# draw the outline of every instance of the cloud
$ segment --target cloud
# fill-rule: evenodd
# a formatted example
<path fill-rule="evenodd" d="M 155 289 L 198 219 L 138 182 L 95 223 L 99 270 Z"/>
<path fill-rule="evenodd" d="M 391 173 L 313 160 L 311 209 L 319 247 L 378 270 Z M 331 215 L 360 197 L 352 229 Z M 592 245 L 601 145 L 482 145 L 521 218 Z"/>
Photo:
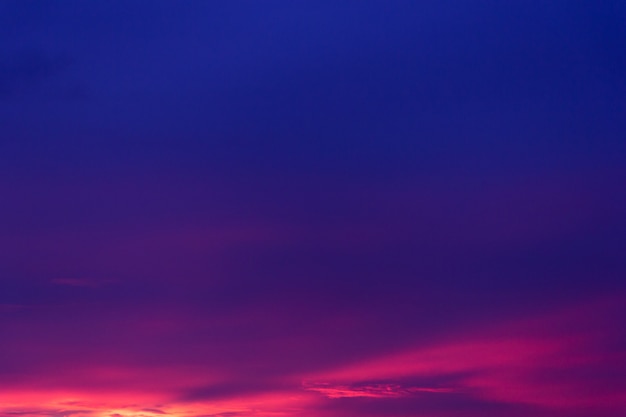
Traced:
<path fill-rule="evenodd" d="M 303 386 L 305 390 L 318 392 L 329 398 L 353 398 L 357 397 L 378 398 L 396 398 L 413 396 L 422 393 L 448 393 L 456 391 L 451 388 L 429 387 L 405 386 L 400 384 L 394 383 L 359 384 L 347 385 L 336 385 L 328 383 L 316 383 L 304 382 Z"/>
<path fill-rule="evenodd" d="M 311 381 L 329 381 L 304 383 L 304 389 L 318 392 L 331 399 L 363 397 L 384 399 L 410 397 L 418 393 L 460 394 L 481 402 L 525 405 L 547 409 L 563 410 L 592 409 L 599 413 L 626 408 L 626 378 L 626 357 L 618 350 L 624 333 L 616 325 L 615 317 L 626 317 L 623 300 L 621 296 L 604 302 L 575 308 L 561 313 L 518 322 L 511 322 L 499 328 L 459 335 L 448 341 L 430 346 L 420 346 L 336 369 L 319 375 Z M 422 388 L 401 381 L 426 380 L 431 378 L 447 378 L 447 385 Z M 376 380 L 397 381 L 371 384 Z"/>
<path fill-rule="evenodd" d="M 0 313 L 7 313 L 14 312 L 26 309 L 28 308 L 28 306 L 19 304 L 0 304 Z"/>
<path fill-rule="evenodd" d="M 54 284 L 64 286 L 80 287 L 93 288 L 97 288 L 114 282 L 114 280 L 99 279 L 85 278 L 55 278 L 50 281 Z"/>
<path fill-rule="evenodd" d="M 33 408 L 29 409 L 16 409 L 0 410 L 0 417 L 18 416 L 25 417 L 77 417 L 88 416 L 92 414 L 92 410 L 74 409 L 66 409 Z"/>
<path fill-rule="evenodd" d="M 159 320 L 150 328 L 150 321 L 120 313 L 121 321 L 110 324 L 121 333 L 136 336 L 138 345 L 126 342 L 118 353 L 103 341 L 103 346 L 69 352 L 67 343 L 57 346 L 43 343 L 39 353 L 29 344 L 32 363 L 20 368 L 19 378 L 0 379 L 0 412 L 5 417 L 19 413 L 34 416 L 155 417 L 167 414 L 177 417 L 208 416 L 273 416 L 387 416 L 420 415 L 447 417 L 463 413 L 468 416 L 533 415 L 544 417 L 585 416 L 577 411 L 583 409 L 597 417 L 613 416 L 626 407 L 625 388 L 626 358 L 623 354 L 623 327 L 618 318 L 626 316 L 624 295 L 521 320 L 503 320 L 498 324 L 452 332 L 436 342 L 415 341 L 402 349 L 382 352 L 373 350 L 358 360 L 317 362 L 309 349 L 305 355 L 312 358 L 308 368 L 289 366 L 285 351 L 305 348 L 316 335 L 292 334 L 297 342 L 282 351 L 279 344 L 270 344 L 275 353 L 264 352 L 259 339 L 245 353 L 232 351 L 243 342 L 237 339 L 220 347 L 217 329 L 222 325 L 232 333 L 235 324 L 231 321 L 212 327 L 204 320 L 193 321 L 179 317 L 188 327 L 180 331 L 175 321 L 164 326 Z M 14 359 L 13 350 L 23 351 L 19 346 L 2 345 L 3 355 Z M 185 343 L 187 351 L 176 349 L 166 342 L 170 339 Z M 209 339 L 198 338 L 199 329 L 211 329 Z M 161 349 L 146 350 L 145 345 L 153 343 Z"/>

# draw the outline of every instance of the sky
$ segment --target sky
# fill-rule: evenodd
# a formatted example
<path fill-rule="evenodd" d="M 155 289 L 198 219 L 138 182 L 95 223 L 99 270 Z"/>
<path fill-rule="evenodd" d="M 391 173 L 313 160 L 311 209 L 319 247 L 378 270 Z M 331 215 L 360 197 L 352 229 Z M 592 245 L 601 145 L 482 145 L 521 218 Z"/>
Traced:
<path fill-rule="evenodd" d="M 0 417 L 626 417 L 626 2 L 616 0 L 326 1 L 0 0 Z"/>

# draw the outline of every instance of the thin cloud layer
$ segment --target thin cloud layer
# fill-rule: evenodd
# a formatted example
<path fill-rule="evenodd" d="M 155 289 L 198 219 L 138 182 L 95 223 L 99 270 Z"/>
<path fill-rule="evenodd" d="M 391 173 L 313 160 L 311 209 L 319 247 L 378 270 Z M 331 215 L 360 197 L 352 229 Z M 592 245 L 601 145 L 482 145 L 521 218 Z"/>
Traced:
<path fill-rule="evenodd" d="M 436 409 L 441 402 L 459 403 L 459 413 L 467 403 L 535 410 L 541 415 L 560 416 L 583 409 L 598 416 L 610 416 L 626 407 L 625 385 L 626 361 L 621 343 L 622 329 L 615 326 L 614 317 L 626 317 L 624 297 L 615 296 L 538 317 L 502 322 L 479 329 L 465 329 L 433 345 L 419 344 L 398 352 L 376 355 L 348 366 L 331 366 L 317 373 L 302 372 L 292 369 L 256 375 L 231 367 L 212 372 L 212 365 L 196 358 L 196 367 L 186 367 L 178 358 L 170 358 L 172 365 L 158 367 L 147 362 L 115 367 L 102 366 L 92 360 L 77 363 L 77 369 L 31 369 L 29 378 L 22 372 L 21 382 L 3 380 L 0 401 L 4 415 L 53 416 L 96 416 L 155 417 L 159 415 L 189 416 L 208 415 L 268 416 L 333 415 L 335 408 L 346 415 L 359 415 L 361 401 L 397 402 L 397 407 L 419 408 L 420 403 L 434 416 L 445 416 L 448 411 Z M 279 364 L 282 357 L 265 355 L 258 360 Z M 345 401 L 355 401 L 353 411 Z M 478 409 L 472 416 L 486 415 Z M 247 386 L 242 380 L 258 381 Z"/>
<path fill-rule="evenodd" d="M 548 316 L 520 322 L 503 323 L 499 329 L 479 332 L 480 336 L 466 334 L 436 346 L 415 348 L 333 371 L 318 378 L 331 382 L 306 384 L 307 389 L 318 392 L 330 398 L 357 397 L 387 398 L 404 397 L 418 393 L 457 394 L 488 403 L 521 404 L 558 412 L 575 412 L 582 409 L 602 415 L 612 415 L 626 409 L 626 402 L 624 377 L 626 373 L 626 357 L 623 350 L 622 332 L 615 324 L 614 317 L 626 318 L 623 295 Z M 445 385 L 422 389 L 409 384 L 418 381 L 445 380 Z M 405 382 L 377 384 L 373 381 L 404 381 Z"/>

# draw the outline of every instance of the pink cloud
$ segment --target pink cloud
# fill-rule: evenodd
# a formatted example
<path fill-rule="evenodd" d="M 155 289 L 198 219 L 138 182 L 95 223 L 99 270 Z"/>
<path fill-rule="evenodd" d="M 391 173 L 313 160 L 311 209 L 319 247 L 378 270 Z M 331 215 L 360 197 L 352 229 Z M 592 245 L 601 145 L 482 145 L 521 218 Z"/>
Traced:
<path fill-rule="evenodd" d="M 477 411 L 466 412 L 469 417 L 497 415 L 479 411 L 493 403 L 514 407 L 533 407 L 542 416 L 575 415 L 577 409 L 584 408 L 596 416 L 608 416 L 626 408 L 626 357 L 619 343 L 624 334 L 619 317 L 625 317 L 624 297 L 617 295 L 612 298 L 522 320 L 502 320 L 500 324 L 479 328 L 467 328 L 429 345 L 417 342 L 396 352 L 372 353 L 369 358 L 335 364 L 331 361 L 318 364 L 318 371 L 284 365 L 287 349 L 280 350 L 275 338 L 269 337 L 267 347 L 259 340 L 251 357 L 232 351 L 232 344 L 219 345 L 215 340 L 187 339 L 186 349 L 164 354 L 164 349 L 173 349 L 176 345 L 165 345 L 153 351 L 145 349 L 147 345 L 171 339 L 187 338 L 202 326 L 213 331 L 220 327 L 245 326 L 252 316 L 215 318 L 211 323 L 200 317 L 193 319 L 193 313 L 120 315 L 124 319 L 112 324 L 126 340 L 123 349 L 112 349 L 116 342 L 102 340 L 103 345 L 67 353 L 69 344 L 55 336 L 60 344 L 44 343 L 38 351 L 33 340 L 26 340 L 25 345 L 1 346 L 5 354 L 16 357 L 9 349 L 28 354 L 34 363 L 23 363 L 18 379 L 0 381 L 0 415 L 99 417 L 155 417 L 168 414 L 176 417 L 207 416 L 335 416 L 336 407 L 355 407 L 364 401 L 427 404 L 432 417 L 455 415 L 442 409 L 462 399 L 473 403 Z M 297 350 L 305 350 L 310 339 L 296 333 L 293 339 L 283 338 L 279 342 Z M 352 409 L 343 411 L 344 416 L 356 416 L 360 413 Z M 19 322 L 15 331 L 29 322 Z"/>
<path fill-rule="evenodd" d="M 405 386 L 395 383 L 362 384 L 360 385 L 336 385 L 328 383 L 315 383 L 305 382 L 302 387 L 306 390 L 320 393 L 329 398 L 354 398 L 358 397 L 375 398 L 395 398 L 406 397 L 422 393 L 450 393 L 456 391 L 451 388 L 425 387 Z"/>
<path fill-rule="evenodd" d="M 317 392 L 329 398 L 363 397 L 378 398 L 403 397 L 419 392 L 462 394 L 485 401 L 513 404 L 523 404 L 554 409 L 576 409 L 583 407 L 600 411 L 626 409 L 626 353 L 613 346 L 623 335 L 623 329 L 617 327 L 616 317 L 626 317 L 622 296 L 580 307 L 544 317 L 507 323 L 498 327 L 478 332 L 468 332 L 431 346 L 419 346 L 311 376 L 304 385 L 305 389 Z M 450 385 L 421 389 L 402 381 L 443 379 Z M 388 383 L 373 383 L 373 381 L 399 381 Z"/>

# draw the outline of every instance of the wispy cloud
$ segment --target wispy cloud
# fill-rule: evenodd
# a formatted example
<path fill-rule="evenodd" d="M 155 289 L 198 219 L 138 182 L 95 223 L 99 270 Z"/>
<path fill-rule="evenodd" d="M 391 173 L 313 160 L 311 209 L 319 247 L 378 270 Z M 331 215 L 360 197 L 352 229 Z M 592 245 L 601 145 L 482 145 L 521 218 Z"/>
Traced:
<path fill-rule="evenodd" d="M 0 304 L 0 313 L 5 312 L 13 312 L 23 310 L 28 308 L 28 306 L 20 304 Z"/>
<path fill-rule="evenodd" d="M 306 382 L 302 384 L 305 390 L 318 392 L 329 398 L 353 398 L 357 397 L 380 398 L 392 398 L 407 397 L 423 393 L 448 393 L 456 391 L 451 388 L 409 386 L 393 383 L 364 384 L 344 385 L 337 385 L 329 383 L 318 383 Z"/>
<path fill-rule="evenodd" d="M 0 382 L 0 417 L 156 417 L 166 415 L 181 417 L 209 416 L 214 417 L 339 416 L 378 415 L 362 411 L 376 404 L 384 408 L 406 410 L 427 406 L 430 417 L 449 417 L 461 411 L 469 417 L 506 414 L 512 409 L 521 416 L 531 408 L 537 417 L 577 416 L 577 409 L 591 410 L 596 417 L 614 416 L 626 407 L 626 358 L 623 353 L 623 329 L 616 327 L 615 316 L 625 316 L 623 296 L 524 320 L 506 320 L 488 328 L 468 328 L 430 346 L 418 342 L 400 351 L 379 354 L 345 365 L 326 366 L 318 371 L 297 371 L 288 367 L 273 369 L 271 373 L 249 376 L 246 366 L 240 370 L 220 368 L 218 363 L 174 363 L 158 370 L 152 363 L 135 362 L 124 366 L 110 367 L 78 359 L 80 365 L 73 369 L 46 368 L 37 370 L 31 379 L 22 378 L 21 384 Z M 485 409 L 498 406 L 505 409 L 494 414 L 484 413 Z M 169 331 L 158 333 L 159 339 L 180 335 Z M 50 389 L 62 386 L 69 391 L 59 392 Z M 270 359 L 280 366 L 280 357 Z"/>
<path fill-rule="evenodd" d="M 77 287 L 96 288 L 111 284 L 115 282 L 114 280 L 101 279 L 85 278 L 56 278 L 51 280 L 52 283 L 56 285 Z"/>
<path fill-rule="evenodd" d="M 423 393 L 460 394 L 480 401 L 519 404 L 558 409 L 576 409 L 582 407 L 602 409 L 626 406 L 625 384 L 623 377 L 626 373 L 626 356 L 609 346 L 619 342 L 620 330 L 607 331 L 614 322 L 614 315 L 626 313 L 618 300 L 613 299 L 604 305 L 583 306 L 566 312 L 525 321 L 511 322 L 497 329 L 458 335 L 456 339 L 432 346 L 415 348 L 347 366 L 317 375 L 312 381 L 332 381 L 328 382 L 306 382 L 303 389 L 320 393 L 331 399 L 354 397 L 385 398 L 401 398 Z M 402 381 L 436 379 L 445 378 L 451 383 L 448 387 L 430 386 L 425 387 L 408 384 Z M 371 383 L 376 380 L 393 381 L 382 383 Z M 595 375 L 595 380 L 590 380 L 589 375 Z"/>
<path fill-rule="evenodd" d="M 0 412 L 0 417 L 18 416 L 23 417 L 84 417 L 89 416 L 94 413 L 92 410 L 74 409 L 59 409 L 39 408 L 41 409 L 32 408 L 30 409 L 10 409 Z"/>

